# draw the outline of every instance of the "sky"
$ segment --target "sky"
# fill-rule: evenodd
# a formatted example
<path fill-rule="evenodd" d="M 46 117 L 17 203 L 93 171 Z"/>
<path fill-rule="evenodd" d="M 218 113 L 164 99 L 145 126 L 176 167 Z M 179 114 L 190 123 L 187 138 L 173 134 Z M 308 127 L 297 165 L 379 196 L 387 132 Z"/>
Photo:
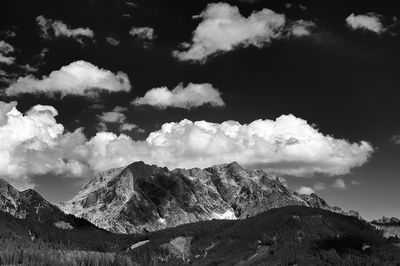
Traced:
<path fill-rule="evenodd" d="M 387 1 L 362 2 L 348 1 L 345 5 L 332 1 L 268 1 L 264 0 L 208 1 L 161 0 L 77 1 L 35 1 L 3 0 L 0 7 L 0 176 L 20 189 L 34 188 L 53 204 L 70 199 L 88 178 L 101 171 L 126 165 L 139 160 L 171 168 L 205 167 L 235 161 L 248 168 L 257 169 L 285 177 L 289 186 L 301 193 L 317 193 L 330 204 L 359 211 L 364 218 L 371 219 L 383 216 L 400 216 L 399 195 L 400 122 L 399 99 L 400 25 L 396 16 L 396 5 Z"/>

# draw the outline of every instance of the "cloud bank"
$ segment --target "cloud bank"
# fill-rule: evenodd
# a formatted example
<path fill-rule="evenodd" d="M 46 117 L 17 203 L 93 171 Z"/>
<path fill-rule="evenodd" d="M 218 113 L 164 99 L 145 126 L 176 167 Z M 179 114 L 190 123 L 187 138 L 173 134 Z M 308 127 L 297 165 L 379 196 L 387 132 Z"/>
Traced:
<path fill-rule="evenodd" d="M 31 75 L 19 78 L 16 82 L 6 89 L 6 95 L 13 96 L 21 94 L 44 94 L 52 97 L 57 94 L 60 94 L 62 98 L 67 95 L 71 95 L 91 97 L 96 96 L 100 91 L 111 92 L 126 92 L 130 90 L 131 86 L 128 77 L 125 73 L 120 71 L 115 74 L 108 70 L 98 68 L 98 67 L 90 63 L 83 61 L 76 61 L 70 64 L 50 73 L 48 77 L 44 77 L 40 80 Z"/>
<path fill-rule="evenodd" d="M 183 120 L 178 123 L 164 123 L 160 130 L 150 133 L 145 141 L 136 141 L 124 134 L 117 135 L 110 132 L 99 132 L 88 141 L 80 128 L 72 132 L 65 132 L 63 126 L 55 120 L 58 111 L 51 106 L 36 105 L 24 114 L 16 110 L 16 102 L 6 103 L 0 102 L 0 170 L 0 175 L 28 185 L 33 175 L 53 173 L 79 177 L 85 177 L 91 173 L 126 165 L 138 160 L 172 168 L 179 167 L 205 167 L 216 164 L 236 161 L 247 167 L 263 169 L 268 172 L 301 176 L 322 173 L 328 175 L 340 175 L 348 173 L 352 168 L 360 166 L 367 162 L 373 151 L 371 145 L 364 141 L 354 143 L 324 135 L 305 121 L 292 115 L 283 115 L 274 120 L 257 120 L 247 125 L 232 121 L 227 121 L 220 124 L 203 121 L 195 121 Z"/>
<path fill-rule="evenodd" d="M 371 31 L 377 34 L 380 34 L 387 30 L 386 29 L 382 24 L 381 19 L 380 21 L 380 16 L 374 13 L 369 13 L 362 15 L 363 14 L 358 15 L 354 15 L 354 13 L 350 15 L 346 18 L 346 20 L 347 26 L 351 29 L 356 30 L 360 30 Z"/>
<path fill-rule="evenodd" d="M 225 104 L 221 97 L 221 93 L 210 84 L 206 83 L 202 84 L 196 84 L 190 83 L 185 87 L 181 84 L 179 85 L 171 91 L 166 87 L 154 88 L 146 92 L 144 96 L 140 98 L 137 98 L 131 103 L 137 106 L 146 105 L 153 106 L 160 109 L 164 109 L 170 107 L 189 109 L 201 106 L 207 104 L 209 104 L 214 107 L 220 107 L 225 106 Z"/>

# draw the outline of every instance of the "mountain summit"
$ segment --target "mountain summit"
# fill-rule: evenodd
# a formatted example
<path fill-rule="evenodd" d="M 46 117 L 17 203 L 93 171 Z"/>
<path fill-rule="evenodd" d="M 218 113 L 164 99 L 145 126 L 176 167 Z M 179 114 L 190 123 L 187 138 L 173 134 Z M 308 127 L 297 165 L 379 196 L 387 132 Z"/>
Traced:
<path fill-rule="evenodd" d="M 135 162 L 125 167 L 113 169 L 98 174 L 88 181 L 72 200 L 60 204 L 60 208 L 65 212 L 88 220 L 99 227 L 113 232 L 124 233 L 137 233 L 158 230 L 183 224 L 206 220 L 219 219 L 243 219 L 271 209 L 292 205 L 300 205 L 337 211 L 316 195 L 301 195 L 287 187 L 284 179 L 264 172 L 260 170 L 246 170 L 236 163 L 218 165 L 203 169 L 196 168 L 190 169 L 176 169 L 171 171 L 167 168 L 154 165 L 148 165 L 143 162 Z"/>
<path fill-rule="evenodd" d="M 62 211 L 60 210 L 54 205 L 45 200 L 41 195 L 32 189 L 28 189 L 23 191 L 19 191 L 11 185 L 4 180 L 0 178 L 0 210 L 9 213 L 18 218 L 30 218 L 41 222 L 48 218 L 49 214 L 55 215 L 53 214 L 61 215 Z"/>

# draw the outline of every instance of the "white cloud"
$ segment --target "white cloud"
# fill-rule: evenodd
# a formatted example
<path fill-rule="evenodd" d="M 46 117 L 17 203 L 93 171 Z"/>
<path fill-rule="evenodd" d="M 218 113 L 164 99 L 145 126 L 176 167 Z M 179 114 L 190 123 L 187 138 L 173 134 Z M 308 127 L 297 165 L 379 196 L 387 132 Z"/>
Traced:
<path fill-rule="evenodd" d="M 106 42 L 111 45 L 114 46 L 118 46 L 120 43 L 121 42 L 117 39 L 111 36 L 107 36 L 106 38 Z"/>
<path fill-rule="evenodd" d="M 122 112 L 120 113 L 128 111 L 128 108 L 119 106 L 115 106 L 113 110 L 115 112 Z"/>
<path fill-rule="evenodd" d="M 2 40 L 0 40 L 0 53 L 6 54 L 10 53 L 14 51 L 14 47 L 8 43 Z"/>
<path fill-rule="evenodd" d="M 98 68 L 92 64 L 84 61 L 76 61 L 66 66 L 63 66 L 60 70 L 52 71 L 48 77 L 43 77 L 40 81 L 31 75 L 19 78 L 16 82 L 6 89 L 6 94 L 10 96 L 22 94 L 45 94 L 51 96 L 59 94 L 63 97 L 67 95 L 74 95 L 91 97 L 96 95 L 101 91 L 114 92 L 118 92 L 122 91 L 126 92 L 130 90 L 131 86 L 127 75 L 121 71 L 115 74 L 108 70 Z"/>
<path fill-rule="evenodd" d="M 100 115 L 98 116 L 102 123 L 122 123 L 126 121 L 126 116 L 122 113 L 128 110 L 127 108 L 119 106 L 116 106 L 113 110 L 108 112 L 104 112 Z"/>
<path fill-rule="evenodd" d="M 14 63 L 15 59 L 15 57 L 7 56 L 4 55 L 0 53 L 0 63 L 10 65 Z"/>
<path fill-rule="evenodd" d="M 131 131 L 135 129 L 138 129 L 138 126 L 136 124 L 128 123 L 123 123 L 122 125 L 121 123 L 120 130 L 121 131 Z"/>
<path fill-rule="evenodd" d="M 9 54 L 14 52 L 14 47 L 10 44 L 2 40 L 0 40 L 0 63 L 10 65 L 14 63 L 15 59 L 15 57 L 11 56 L 9 56 Z"/>
<path fill-rule="evenodd" d="M 316 192 L 315 191 L 315 190 L 310 187 L 307 187 L 303 186 L 301 187 L 296 191 L 300 194 L 304 194 L 309 195 Z"/>
<path fill-rule="evenodd" d="M 126 1 L 125 4 L 131 7 L 136 7 L 139 5 L 134 1 Z"/>
<path fill-rule="evenodd" d="M 100 115 L 99 118 L 103 123 L 121 123 L 126 120 L 126 116 L 124 114 L 117 112 L 112 111 L 108 112 L 105 112 Z"/>
<path fill-rule="evenodd" d="M 64 127 L 60 124 L 56 122 L 57 111 L 51 106 L 36 105 L 29 110 L 24 115 L 16 109 L 16 102 L 8 103 L 0 102 L 0 139 L 2 139 L 0 146 L 0 175 L 19 180 L 23 183 L 30 183 L 29 177 L 33 175 L 51 173 L 67 173 L 74 176 L 80 176 L 84 174 L 86 167 L 79 161 L 82 161 L 79 154 L 71 151 L 78 144 L 86 143 L 86 139 L 80 128 L 73 133 L 64 133 Z"/>
<path fill-rule="evenodd" d="M 324 183 L 320 182 L 319 182 L 315 184 L 314 184 L 313 188 L 316 190 L 324 190 L 326 187 Z"/>
<path fill-rule="evenodd" d="M 164 109 L 168 107 L 172 107 L 189 109 L 201 106 L 202 105 L 209 104 L 214 107 L 221 106 L 225 106 L 225 104 L 221 97 L 220 92 L 216 89 L 210 84 L 206 83 L 202 84 L 196 84 L 190 83 L 185 87 L 181 84 L 179 85 L 171 91 L 166 87 L 154 88 L 146 92 L 145 96 L 140 98 L 136 98 L 132 103 L 137 106 L 144 105 L 149 105 L 154 106 L 161 109 Z"/>
<path fill-rule="evenodd" d="M 240 2 L 252 4 L 261 1 L 259 0 L 239 0 Z"/>
<path fill-rule="evenodd" d="M 371 145 L 364 141 L 357 143 L 351 143 L 342 139 L 336 139 L 328 135 L 323 135 L 305 121 L 292 115 L 282 115 L 275 120 L 257 120 L 247 125 L 242 125 L 234 121 L 226 121 L 221 124 L 209 123 L 204 121 L 192 122 L 188 120 L 183 120 L 178 123 L 165 123 L 160 130 L 150 134 L 147 141 L 153 149 L 160 150 L 156 153 L 161 157 L 153 161 L 163 165 L 185 167 L 200 167 L 225 162 L 236 161 L 248 167 L 264 169 L 269 172 L 301 176 L 322 173 L 330 175 L 339 175 L 348 173 L 351 168 L 359 166 L 365 163 L 373 151 Z"/>
<path fill-rule="evenodd" d="M 381 19 L 380 21 L 380 16 L 374 13 L 369 13 L 362 15 L 354 15 L 354 13 L 352 14 L 346 18 L 346 22 L 349 27 L 354 30 L 360 29 L 365 30 L 371 31 L 377 34 L 380 34 L 387 30 L 385 28 L 382 24 Z"/>
<path fill-rule="evenodd" d="M 107 125 L 103 122 L 99 122 L 96 127 L 96 130 L 99 132 L 106 132 L 108 129 Z"/>
<path fill-rule="evenodd" d="M 251 46 L 261 47 L 271 42 L 271 40 L 280 37 L 284 28 L 286 22 L 285 15 L 276 13 L 272 10 L 266 9 L 253 13 L 247 18 L 241 15 L 238 8 L 225 3 L 214 3 L 209 5 L 201 14 L 195 17 L 203 19 L 193 33 L 192 42 L 186 51 L 175 51 L 174 54 L 179 60 L 190 60 L 204 62 L 210 56 L 219 52 L 228 52 L 240 46 Z"/>
<path fill-rule="evenodd" d="M 97 128 L 98 130 L 103 132 L 108 130 L 107 129 L 107 123 L 109 123 L 120 124 L 119 129 L 121 131 L 131 131 L 136 130 L 134 131 L 142 132 L 143 130 L 138 125 L 131 123 L 127 123 L 127 118 L 125 114 L 122 113 L 128 111 L 128 109 L 124 107 L 118 106 L 116 106 L 113 110 L 108 112 L 104 112 L 100 115 L 97 117 L 102 121 L 98 123 Z"/>
<path fill-rule="evenodd" d="M 332 185 L 335 188 L 342 189 L 346 189 L 346 184 L 344 180 L 340 178 L 339 178 L 337 179 L 336 179 Z"/>
<path fill-rule="evenodd" d="M 129 32 L 130 35 L 136 38 L 143 40 L 150 41 L 154 39 L 155 38 L 154 29 L 150 27 L 132 27 L 130 31 Z"/>
<path fill-rule="evenodd" d="M 82 37 L 93 39 L 94 37 L 94 32 L 89 28 L 80 28 L 72 29 L 67 25 L 61 21 L 57 20 L 47 19 L 43 16 L 38 16 L 36 19 L 41 31 L 41 36 L 46 39 L 51 38 L 49 32 L 52 28 L 52 33 L 56 37 L 65 37 L 72 38 L 78 41 L 78 42 L 82 42 Z"/>
<path fill-rule="evenodd" d="M 31 175 L 50 173 L 84 176 L 88 171 L 95 172 L 126 165 L 138 160 L 172 168 L 179 167 L 205 167 L 216 164 L 236 161 L 247 167 L 263 169 L 272 173 L 297 175 L 301 176 L 319 173 L 330 175 L 339 175 L 348 173 L 352 168 L 360 166 L 366 162 L 374 149 L 366 142 L 354 143 L 324 135 L 303 120 L 290 115 L 280 117 L 275 120 L 257 120 L 247 125 L 242 125 L 234 121 L 227 121 L 220 124 L 201 121 L 193 122 L 186 120 L 176 123 L 164 123 L 160 130 L 150 133 L 145 141 L 136 141 L 124 134 L 117 135 L 109 132 L 99 132 L 88 141 L 80 128 L 72 132 L 64 132 L 64 127 L 54 119 L 58 112 L 51 106 L 36 105 L 23 115 L 15 108 L 16 102 L 8 104 L 1 102 L 0 107 L 0 168 L 0 175 L 27 183 Z"/>
<path fill-rule="evenodd" d="M 311 34 L 312 28 L 313 30 L 316 26 L 317 25 L 313 22 L 311 21 L 301 20 L 303 19 L 296 21 L 291 28 L 291 34 L 297 37 L 301 37 L 308 36 Z"/>
<path fill-rule="evenodd" d="M 400 146 L 400 133 L 399 135 L 395 135 L 391 137 L 391 141 L 395 143 L 395 144 L 399 144 Z"/>

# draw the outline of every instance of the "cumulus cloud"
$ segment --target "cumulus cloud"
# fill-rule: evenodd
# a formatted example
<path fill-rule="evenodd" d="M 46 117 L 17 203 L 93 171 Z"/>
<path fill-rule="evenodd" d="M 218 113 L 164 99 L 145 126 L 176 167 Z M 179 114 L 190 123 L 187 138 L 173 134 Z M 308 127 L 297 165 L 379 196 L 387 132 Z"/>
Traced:
<path fill-rule="evenodd" d="M 298 20 L 292 25 L 291 30 L 291 34 L 297 37 L 301 37 L 308 36 L 311 34 L 312 28 L 313 30 L 316 26 L 315 22 L 303 20 Z"/>
<path fill-rule="evenodd" d="M 348 173 L 352 168 L 360 166 L 366 162 L 374 149 L 366 142 L 354 143 L 324 135 L 305 121 L 292 115 L 285 115 L 273 120 L 257 120 L 247 125 L 232 121 L 227 121 L 220 124 L 203 121 L 194 122 L 186 120 L 176 123 L 164 123 L 160 130 L 150 133 L 146 139 L 137 141 L 124 134 L 119 135 L 108 132 L 99 132 L 88 141 L 80 128 L 72 132 L 64 132 L 64 127 L 55 120 L 57 112 L 52 106 L 36 105 L 24 114 L 15 109 L 16 102 L 7 104 L 2 102 L 0 106 L 0 139 L 0 175 L 21 180 L 36 174 L 54 173 L 81 176 L 89 172 L 96 172 L 126 165 L 138 160 L 172 168 L 179 167 L 205 167 L 216 164 L 236 161 L 247 167 L 263 169 L 271 173 L 286 174 L 301 176 L 319 173 L 330 175 L 339 175 Z"/>
<path fill-rule="evenodd" d="M 261 1 L 259 0 L 239 0 L 240 2 L 252 4 Z"/>
<path fill-rule="evenodd" d="M 86 168 L 80 161 L 82 160 L 80 155 L 72 150 L 78 144 L 85 143 L 86 139 L 81 129 L 71 133 L 68 132 L 64 133 L 64 127 L 60 124 L 56 122 L 57 110 L 51 106 L 36 105 L 23 114 L 16 109 L 16 102 L 6 103 L 0 101 L 0 137 L 2 140 L 0 144 L 0 175 L 16 179 L 29 184 L 29 177 L 33 175 L 51 173 L 67 173 L 74 176 L 80 176 L 84 174 Z"/>
<path fill-rule="evenodd" d="M 121 42 L 117 39 L 111 36 L 107 36 L 106 38 L 106 42 L 111 45 L 114 46 L 118 46 L 120 43 Z"/>
<path fill-rule="evenodd" d="M 327 187 L 326 186 L 325 184 L 321 182 L 316 182 L 318 183 L 314 184 L 313 188 L 316 190 L 323 190 Z"/>
<path fill-rule="evenodd" d="M 4 64 L 9 65 L 13 64 L 15 60 L 15 57 L 9 55 L 9 54 L 14 52 L 14 47 L 10 44 L 2 40 L 0 40 L 0 64 Z"/>
<path fill-rule="evenodd" d="M 154 29 L 150 27 L 132 27 L 129 32 L 130 35 L 136 38 L 141 40 L 150 41 L 154 39 L 155 38 Z"/>
<path fill-rule="evenodd" d="M 135 129 L 139 129 L 138 125 L 131 123 L 124 123 L 120 125 L 120 131 L 131 131 Z M 140 131 L 143 131 L 143 129 L 140 129 Z"/>
<path fill-rule="evenodd" d="M 146 94 L 142 97 L 135 99 L 132 103 L 137 106 L 148 105 L 156 107 L 160 109 L 164 109 L 170 107 L 189 109 L 201 106 L 202 105 L 209 104 L 214 107 L 218 107 L 225 106 L 225 104 L 221 97 L 221 93 L 210 84 L 206 83 L 202 84 L 196 84 L 190 83 L 185 87 L 181 84 L 179 85 L 171 91 L 166 87 L 154 88 L 146 92 Z"/>
<path fill-rule="evenodd" d="M 332 185 L 335 188 L 342 189 L 346 189 L 347 186 L 346 185 L 345 181 L 343 179 L 339 178 L 337 179 L 336 179 Z"/>
<path fill-rule="evenodd" d="M 57 20 L 47 19 L 42 15 L 35 18 L 40 28 L 41 32 L 41 36 L 46 39 L 50 39 L 54 35 L 55 38 L 61 37 L 65 37 L 74 39 L 78 41 L 78 42 L 82 42 L 84 38 L 94 39 L 94 32 L 89 28 L 85 28 L 79 27 L 81 28 L 72 29 L 67 25 L 61 21 Z M 49 31 L 52 30 L 52 32 Z"/>
<path fill-rule="evenodd" d="M 360 30 L 358 29 L 364 30 L 371 31 L 377 34 L 380 34 L 387 30 L 386 29 L 383 25 L 382 23 L 379 15 L 375 13 L 369 13 L 362 15 L 363 14 L 358 15 L 354 15 L 354 13 L 353 13 L 346 18 L 346 22 L 349 28 L 355 30 Z"/>
<path fill-rule="evenodd" d="M 307 7 L 306 6 L 301 4 L 285 3 L 285 8 L 289 9 L 296 8 L 297 8 L 304 11 L 305 10 L 307 10 Z"/>
<path fill-rule="evenodd" d="M 285 15 L 276 13 L 269 9 L 263 9 L 257 12 L 253 12 L 250 16 L 246 18 L 240 14 L 238 7 L 232 6 L 226 3 L 214 3 L 208 5 L 204 11 L 196 17 L 203 19 L 193 33 L 192 43 L 187 46 L 187 51 L 175 51 L 174 55 L 181 60 L 205 61 L 207 57 L 220 52 L 228 52 L 240 46 L 253 46 L 260 47 L 271 42 L 271 40 L 280 37 L 286 21 Z"/>
<path fill-rule="evenodd" d="M 309 187 L 301 186 L 303 187 L 301 187 L 296 191 L 300 194 L 304 194 L 309 195 L 316 192 L 315 191 L 313 188 Z"/>
<path fill-rule="evenodd" d="M 100 91 L 111 92 L 126 92 L 130 90 L 131 86 L 128 77 L 125 73 L 120 71 L 115 74 L 108 70 L 98 68 L 98 67 L 90 63 L 83 61 L 76 61 L 70 64 L 50 73 L 48 77 L 44 77 L 40 80 L 31 75 L 25 77 L 21 77 L 14 83 L 6 89 L 6 94 L 12 96 L 22 94 L 44 94 L 49 96 L 53 96 L 56 94 L 60 94 L 62 98 L 67 95 L 72 95 L 92 97 L 97 95 Z"/>
<path fill-rule="evenodd" d="M 204 121 L 192 122 L 188 120 L 184 120 L 178 123 L 165 123 L 160 130 L 150 134 L 146 141 L 153 147 L 160 151 L 156 154 L 162 157 L 155 162 L 160 161 L 161 165 L 172 165 L 184 167 L 205 166 L 225 162 L 236 161 L 248 167 L 263 169 L 270 172 L 300 176 L 322 173 L 330 175 L 339 175 L 349 173 L 350 169 L 362 165 L 367 161 L 373 150 L 370 144 L 364 141 L 357 143 L 351 143 L 342 139 L 336 139 L 328 135 L 324 135 L 305 121 L 292 115 L 282 115 L 275 120 L 256 120 L 246 126 L 234 121 L 226 121 L 221 124 L 209 123 Z"/>
<path fill-rule="evenodd" d="M 240 47 L 254 46 L 260 48 L 268 44 L 274 39 L 290 37 L 303 37 L 311 34 L 311 30 L 316 26 L 313 21 L 300 20 L 293 22 L 288 21 L 284 14 L 279 14 L 267 8 L 257 11 L 246 17 L 241 14 L 238 8 L 222 2 L 209 4 L 202 13 L 193 17 L 202 20 L 194 31 L 191 43 L 181 43 L 182 49 L 174 51 L 173 55 L 180 60 L 185 61 L 191 61 L 204 63 L 208 57 L 221 53 L 228 52 Z"/>
<path fill-rule="evenodd" d="M 142 130 L 138 125 L 132 123 L 128 123 L 126 115 L 122 113 L 128 111 L 128 109 L 124 107 L 118 106 L 116 106 L 113 110 L 108 112 L 104 112 L 100 115 L 98 117 L 100 120 L 97 127 L 99 131 L 107 131 L 107 124 L 109 123 L 120 124 L 119 129 L 121 131 L 132 131 L 134 130 L 139 132 L 143 132 L 143 128 Z"/>
<path fill-rule="evenodd" d="M 114 109 L 113 111 L 105 112 L 98 116 L 102 123 L 121 123 L 125 121 L 126 120 L 126 116 L 122 113 L 117 110 Z"/>
<path fill-rule="evenodd" d="M 395 144 L 399 144 L 400 146 L 400 133 L 399 135 L 395 135 L 391 137 L 391 141 L 395 143 Z"/>

